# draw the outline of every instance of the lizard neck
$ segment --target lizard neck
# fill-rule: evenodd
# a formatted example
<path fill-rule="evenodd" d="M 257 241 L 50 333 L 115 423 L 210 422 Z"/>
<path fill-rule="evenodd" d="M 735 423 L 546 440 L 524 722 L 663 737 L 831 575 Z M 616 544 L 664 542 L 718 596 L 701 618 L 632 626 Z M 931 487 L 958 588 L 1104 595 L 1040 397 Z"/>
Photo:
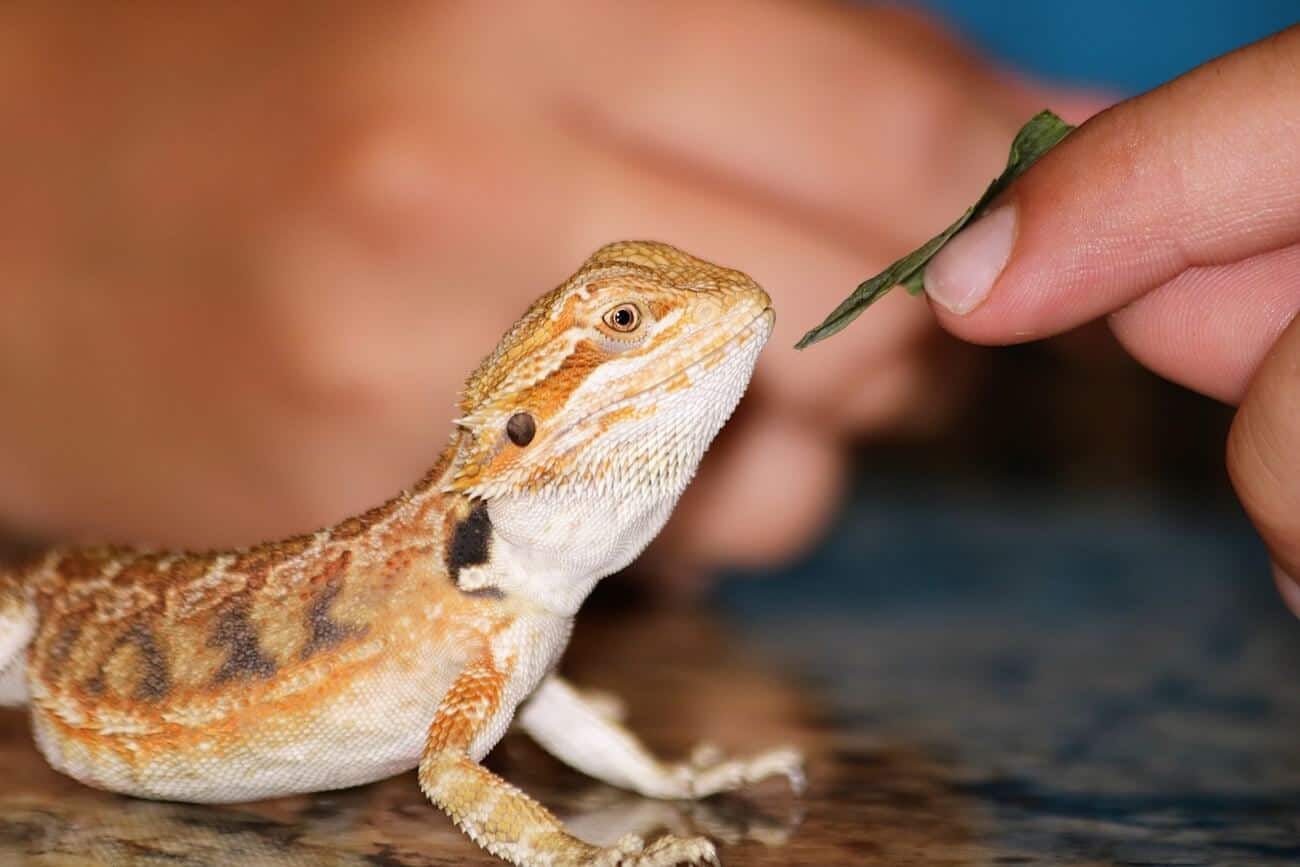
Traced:
<path fill-rule="evenodd" d="M 661 529 L 671 513 L 678 491 L 673 489 L 670 496 L 653 497 L 635 486 L 616 492 L 609 487 L 556 482 L 536 488 L 509 491 L 482 499 L 449 489 L 460 450 L 470 446 L 468 434 L 456 434 L 447 450 L 411 496 L 415 498 L 438 498 L 437 509 L 446 516 L 446 562 L 450 580 L 461 592 L 512 599 L 565 618 L 573 617 L 598 580 L 630 564 Z"/>
<path fill-rule="evenodd" d="M 642 502 L 632 498 L 609 502 L 592 499 L 532 494 L 520 494 L 495 499 L 487 505 L 500 561 L 516 591 L 540 607 L 559 615 L 572 617 L 600 579 L 629 565 L 663 526 L 672 510 L 673 502 Z"/>

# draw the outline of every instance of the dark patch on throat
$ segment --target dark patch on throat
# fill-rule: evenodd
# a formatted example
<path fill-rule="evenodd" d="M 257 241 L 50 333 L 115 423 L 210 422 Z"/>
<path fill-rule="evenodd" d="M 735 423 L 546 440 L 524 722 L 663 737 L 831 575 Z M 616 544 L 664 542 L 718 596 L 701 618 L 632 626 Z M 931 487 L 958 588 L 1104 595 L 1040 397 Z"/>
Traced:
<path fill-rule="evenodd" d="M 450 542 L 447 548 L 446 563 L 450 580 L 459 587 L 460 572 L 465 567 L 483 565 L 489 561 L 492 525 L 486 502 L 478 502 L 468 514 L 455 525 Z M 496 588 L 485 587 L 473 590 L 463 590 L 467 595 L 490 598 L 503 598 L 504 594 Z"/>
<path fill-rule="evenodd" d="M 247 607 L 237 607 L 223 613 L 209 641 L 210 646 L 224 647 L 230 652 L 226 660 L 214 676 L 213 685 L 219 685 L 236 679 L 263 678 L 272 676 L 277 670 L 276 662 L 261 652 L 257 632 L 251 621 Z"/>

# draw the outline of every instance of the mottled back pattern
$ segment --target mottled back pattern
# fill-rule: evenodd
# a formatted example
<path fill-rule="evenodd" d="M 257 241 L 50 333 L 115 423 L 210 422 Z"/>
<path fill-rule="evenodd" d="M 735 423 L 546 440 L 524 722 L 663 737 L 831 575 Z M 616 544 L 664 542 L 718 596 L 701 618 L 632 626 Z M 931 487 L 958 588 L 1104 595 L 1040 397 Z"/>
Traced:
<path fill-rule="evenodd" d="M 278 673 L 303 672 L 324 651 L 360 645 L 403 587 L 418 579 L 411 566 L 438 554 L 443 544 L 439 496 L 401 496 L 364 514 L 317 533 L 229 552 L 162 554 L 107 547 L 54 551 L 19 578 L 32 588 L 41 623 L 34 647 L 39 663 L 32 675 L 44 695 L 96 706 L 137 707 L 166 700 L 171 704 L 199 702 L 237 680 L 252 690 Z"/>

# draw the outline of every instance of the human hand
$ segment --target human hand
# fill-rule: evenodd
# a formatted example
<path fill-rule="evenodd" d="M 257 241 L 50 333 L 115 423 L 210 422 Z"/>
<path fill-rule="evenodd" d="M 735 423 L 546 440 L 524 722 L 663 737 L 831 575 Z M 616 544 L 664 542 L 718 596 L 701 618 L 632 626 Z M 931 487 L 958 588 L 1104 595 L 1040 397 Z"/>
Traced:
<path fill-rule="evenodd" d="M 0 10 L 0 97 L 7 128 L 31 133 L 5 143 L 0 305 L 0 520 L 46 535 L 221 546 L 309 528 L 380 501 L 434 460 L 464 375 L 533 298 L 559 281 L 597 245 L 621 237 L 656 237 L 749 272 L 774 295 L 779 322 L 748 399 L 663 536 L 660 551 L 676 573 L 785 556 L 820 529 L 845 472 L 846 439 L 926 415 L 955 383 L 926 309 L 898 298 L 861 325 L 863 337 L 806 357 L 791 350 L 801 324 L 980 190 L 1017 125 L 1045 96 L 999 78 L 930 26 L 896 10 L 776 2 L 454 3 L 315 8 L 198 6 L 76 8 L 18 6 Z"/>
<path fill-rule="evenodd" d="M 1275 560 L 1278 586 L 1291 610 L 1300 611 L 1300 465 L 1300 223 L 1300 30 L 1299 26 L 1209 64 L 1146 95 L 1121 104 L 1094 118 L 1039 161 L 991 212 L 954 239 L 926 268 L 926 289 L 943 327 L 964 339 L 982 343 L 1019 342 L 1055 334 L 1102 315 L 1130 354 L 1152 370 L 1198 391 L 1239 406 L 1227 445 L 1228 467 L 1239 496 Z"/>

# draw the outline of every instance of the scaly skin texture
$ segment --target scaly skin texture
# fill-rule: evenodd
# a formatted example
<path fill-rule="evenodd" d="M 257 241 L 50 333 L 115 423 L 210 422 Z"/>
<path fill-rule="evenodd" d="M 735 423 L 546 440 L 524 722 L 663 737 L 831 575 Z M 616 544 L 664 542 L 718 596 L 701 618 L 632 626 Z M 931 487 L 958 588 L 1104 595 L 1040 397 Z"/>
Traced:
<path fill-rule="evenodd" d="M 717 860 L 708 840 L 665 837 L 646 845 L 635 837 L 603 849 L 568 834 L 552 813 L 478 764 L 513 719 L 556 756 L 592 776 L 657 798 L 701 797 L 776 774 L 801 783 L 800 758 L 788 749 L 735 760 L 704 749 L 685 763 L 660 763 L 614 720 L 606 703 L 591 701 L 553 673 L 579 606 L 598 579 L 630 563 L 661 528 L 711 440 L 739 401 L 773 321 L 768 296 L 747 277 L 655 242 L 624 242 L 601 248 L 573 277 L 532 305 L 467 381 L 456 431 L 442 456 L 418 484 L 373 510 L 311 535 L 229 552 L 170 554 L 107 548 L 54 551 L 0 576 L 0 700 L 30 703 L 37 744 L 52 766 L 90 785 L 139 796 L 201 802 L 237 801 L 355 785 L 418 767 L 419 785 L 476 843 L 519 865 L 633 864 L 662 865 Z"/>

